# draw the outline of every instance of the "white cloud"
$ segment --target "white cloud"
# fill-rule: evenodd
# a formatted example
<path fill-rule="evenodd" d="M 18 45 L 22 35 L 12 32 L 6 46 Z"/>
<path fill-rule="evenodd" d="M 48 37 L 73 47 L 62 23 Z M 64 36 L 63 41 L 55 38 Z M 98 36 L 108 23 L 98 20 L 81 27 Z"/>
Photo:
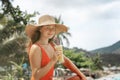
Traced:
<path fill-rule="evenodd" d="M 120 33 L 119 29 L 120 25 L 120 1 L 118 0 L 96 0 L 70 0 L 72 1 L 64 0 L 29 0 L 29 2 L 26 0 L 20 0 L 22 1 L 15 2 L 14 6 L 15 5 L 19 4 L 22 9 L 22 10 L 26 10 L 29 12 L 39 11 L 41 15 L 43 14 L 47 14 L 47 13 L 51 15 L 57 16 L 61 15 L 65 25 L 68 25 L 70 28 L 70 32 L 72 35 L 73 36 L 69 39 L 70 41 L 70 45 L 71 47 L 75 46 L 86 49 L 90 50 L 93 49 L 106 46 L 111 44 L 120 39 Z M 36 20 L 38 19 L 37 17 Z"/>
<path fill-rule="evenodd" d="M 115 15 L 113 14 L 114 12 L 120 13 L 120 11 L 118 9 L 120 9 L 120 1 L 113 1 L 114 2 L 106 3 L 106 4 L 101 4 L 101 5 L 96 6 L 94 9 L 93 9 L 94 11 L 93 11 L 95 14 L 97 14 L 97 16 L 99 15 L 99 16 L 103 18 L 104 17 L 110 14 L 110 17 L 115 16 Z M 103 16 L 105 14 L 107 13 L 107 15 Z M 100 16 L 101 14 L 102 16 Z M 113 11 L 115 11 L 113 12 Z M 103 16 L 103 17 L 102 16 Z"/>

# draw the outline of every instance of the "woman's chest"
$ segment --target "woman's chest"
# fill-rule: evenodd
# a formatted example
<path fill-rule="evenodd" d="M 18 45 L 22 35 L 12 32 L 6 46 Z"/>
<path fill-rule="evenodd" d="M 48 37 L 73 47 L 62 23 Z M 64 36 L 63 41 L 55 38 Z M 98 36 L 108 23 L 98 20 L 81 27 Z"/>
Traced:
<path fill-rule="evenodd" d="M 46 46 L 48 47 L 43 47 L 46 55 L 50 60 L 52 58 L 54 53 L 55 53 L 54 48 L 51 46 Z"/>

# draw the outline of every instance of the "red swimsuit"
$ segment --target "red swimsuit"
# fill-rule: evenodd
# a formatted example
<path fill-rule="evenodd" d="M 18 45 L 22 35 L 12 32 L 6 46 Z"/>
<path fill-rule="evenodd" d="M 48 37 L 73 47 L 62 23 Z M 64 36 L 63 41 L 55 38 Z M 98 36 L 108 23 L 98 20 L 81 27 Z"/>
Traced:
<path fill-rule="evenodd" d="M 50 61 L 50 60 L 47 54 L 43 48 L 38 44 L 35 45 L 38 45 L 40 47 L 42 55 L 41 66 L 42 67 L 46 66 Z M 53 77 L 54 65 L 48 72 L 45 76 L 38 80 L 52 80 Z M 32 76 L 31 80 L 34 80 L 34 77 Z M 52 45 L 52 44 L 51 43 L 51 45 Z"/>

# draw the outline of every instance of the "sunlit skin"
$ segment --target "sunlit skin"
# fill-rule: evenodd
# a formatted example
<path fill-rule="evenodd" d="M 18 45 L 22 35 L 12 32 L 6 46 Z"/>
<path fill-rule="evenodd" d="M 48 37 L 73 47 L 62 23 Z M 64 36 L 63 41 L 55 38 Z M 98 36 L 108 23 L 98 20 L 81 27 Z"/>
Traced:
<path fill-rule="evenodd" d="M 55 26 L 50 25 L 42 27 L 40 31 L 41 33 L 41 38 L 43 36 L 45 38 L 51 39 L 55 34 Z"/>
<path fill-rule="evenodd" d="M 47 26 L 43 26 L 40 30 L 41 34 L 40 39 L 35 43 L 41 44 L 42 48 L 43 47 L 47 54 L 50 59 L 50 61 L 46 66 L 42 67 L 41 66 L 41 57 L 42 59 L 41 51 L 40 47 L 37 45 L 33 44 L 30 50 L 29 56 L 30 60 L 30 63 L 32 71 L 32 75 L 34 78 L 34 80 L 38 80 L 44 76 L 51 68 L 52 67 L 57 63 L 58 57 L 61 52 L 62 51 L 55 51 L 53 47 L 49 44 L 48 40 L 52 38 L 55 34 L 55 26 L 49 25 Z M 83 76 L 81 78 L 81 80 L 87 80 L 86 78 L 77 68 L 65 55 L 64 58 L 65 62 L 63 64 L 64 66 L 69 68 L 70 67 L 73 71 L 74 72 L 79 76 Z"/>
<path fill-rule="evenodd" d="M 47 74 L 47 72 L 52 68 L 50 67 L 54 66 L 57 61 L 57 56 L 60 54 L 58 52 L 60 51 L 55 51 L 52 46 L 48 43 L 48 40 L 54 36 L 55 34 L 55 26 L 44 26 L 40 29 L 41 35 L 39 41 L 35 42 L 38 43 L 40 43 L 43 48 L 44 48 L 47 53 L 48 56 L 51 60 L 46 66 L 41 68 L 41 64 L 40 66 L 41 60 L 41 51 L 39 47 L 40 46 L 38 46 L 34 44 L 32 46 L 30 50 L 30 55 L 29 53 L 30 57 L 30 61 L 32 72 L 33 77 L 34 75 L 35 80 L 38 80 L 46 74 Z"/>

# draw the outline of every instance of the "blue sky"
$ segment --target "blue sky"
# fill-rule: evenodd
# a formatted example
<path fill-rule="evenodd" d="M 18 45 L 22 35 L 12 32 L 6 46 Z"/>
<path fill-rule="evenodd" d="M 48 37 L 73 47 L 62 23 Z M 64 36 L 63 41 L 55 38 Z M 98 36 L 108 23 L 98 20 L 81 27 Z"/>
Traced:
<path fill-rule="evenodd" d="M 65 25 L 69 26 L 70 30 L 68 31 L 73 35 L 70 37 L 68 37 L 70 41 L 70 46 L 68 47 L 75 47 L 82 48 L 87 50 L 91 50 L 107 46 L 111 45 L 119 40 L 120 40 L 120 0 L 28 0 L 14 0 L 13 2 L 14 6 L 19 5 L 22 11 L 26 11 L 30 13 L 34 13 L 32 12 L 37 11 L 40 13 L 40 16 L 45 14 L 49 14 L 57 17 L 61 15 L 62 20 L 63 20 Z M 36 20 L 37 22 L 38 16 L 33 19 Z"/>

